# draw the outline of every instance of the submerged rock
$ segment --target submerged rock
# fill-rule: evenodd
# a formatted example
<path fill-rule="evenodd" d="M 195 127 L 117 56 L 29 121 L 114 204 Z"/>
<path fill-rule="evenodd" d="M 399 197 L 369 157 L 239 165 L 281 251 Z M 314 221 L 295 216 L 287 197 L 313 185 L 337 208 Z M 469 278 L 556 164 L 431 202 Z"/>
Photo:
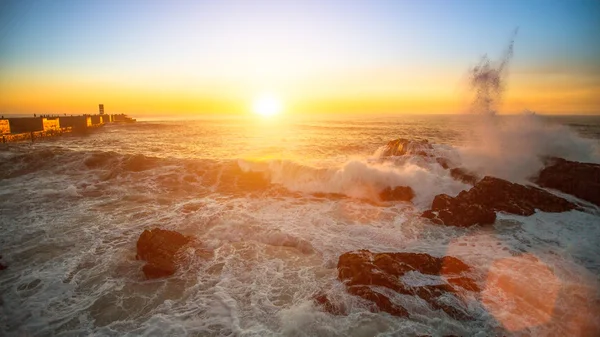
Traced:
<path fill-rule="evenodd" d="M 535 181 L 539 186 L 555 189 L 560 191 L 590 202 L 600 207 L 600 165 L 596 164 L 575 162 L 557 158 L 551 160 L 550 165 L 544 168 L 539 174 Z"/>
<path fill-rule="evenodd" d="M 177 269 L 177 255 L 181 248 L 191 242 L 192 238 L 181 234 L 177 232 L 155 228 L 151 230 L 145 230 L 140 236 L 137 242 L 137 254 L 136 258 L 147 261 L 143 268 L 143 272 L 148 279 L 158 278 L 173 275 Z"/>
<path fill-rule="evenodd" d="M 513 183 L 497 178 L 486 176 L 471 189 L 460 193 L 454 198 L 444 194 L 437 195 L 433 201 L 431 210 L 424 212 L 422 216 L 431 219 L 435 222 L 452 226 L 466 227 L 478 224 L 493 224 L 496 217 L 495 212 L 497 211 L 526 216 L 532 215 L 536 209 L 546 212 L 562 212 L 574 209 L 576 205 L 564 199 L 538 188 Z"/>
<path fill-rule="evenodd" d="M 373 253 L 367 250 L 360 250 L 342 254 L 339 259 L 337 267 L 339 280 L 345 283 L 348 292 L 371 302 L 375 311 L 383 311 L 396 316 L 408 316 L 408 310 L 391 300 L 381 288 L 385 288 L 400 294 L 417 296 L 425 301 L 434 309 L 441 309 L 453 318 L 462 320 L 470 318 L 464 309 L 454 307 L 447 304 L 440 298 L 444 295 L 464 291 L 480 292 L 479 288 L 475 281 L 466 275 L 471 269 L 468 265 L 453 257 L 448 256 L 440 258 L 421 253 Z M 409 272 L 415 272 L 425 275 L 442 275 L 436 283 L 426 282 L 422 285 L 408 284 L 401 277 Z"/>
<path fill-rule="evenodd" d="M 405 186 L 398 186 L 393 188 L 389 187 L 386 188 L 379 193 L 379 196 L 382 201 L 406 201 L 410 202 L 414 198 L 415 194 L 411 187 Z"/>
<path fill-rule="evenodd" d="M 429 152 L 433 149 L 432 145 L 426 140 L 412 140 L 400 138 L 388 142 L 383 149 L 381 153 L 382 157 L 396 156 L 400 156 L 408 154 L 424 156 L 429 156 Z"/>
<path fill-rule="evenodd" d="M 324 293 L 320 293 L 313 296 L 313 301 L 325 311 L 330 313 L 334 315 L 347 315 L 347 310 L 343 305 L 331 302 L 330 298 Z"/>

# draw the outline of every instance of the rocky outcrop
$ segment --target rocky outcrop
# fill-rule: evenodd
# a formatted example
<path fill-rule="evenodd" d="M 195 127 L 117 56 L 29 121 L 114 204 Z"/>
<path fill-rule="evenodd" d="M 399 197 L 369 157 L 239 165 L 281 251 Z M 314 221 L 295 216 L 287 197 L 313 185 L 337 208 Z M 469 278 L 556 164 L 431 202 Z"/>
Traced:
<path fill-rule="evenodd" d="M 453 226 L 465 227 L 477 224 L 493 224 L 496 217 L 495 212 L 497 211 L 526 216 L 532 215 L 536 209 L 546 212 L 561 212 L 575 209 L 576 205 L 564 199 L 538 188 L 513 183 L 497 178 L 486 176 L 468 191 L 463 191 L 454 198 L 444 194 L 437 195 L 434 199 L 431 210 L 425 212 L 421 215 L 437 223 Z"/>
<path fill-rule="evenodd" d="M 411 187 L 405 186 L 398 186 L 393 188 L 389 187 L 386 188 L 379 193 L 380 200 L 385 201 L 405 201 L 410 202 L 414 198 L 415 194 Z"/>
<path fill-rule="evenodd" d="M 539 174 L 535 181 L 539 186 L 555 189 L 560 191 L 590 202 L 600 207 L 600 165 L 596 164 L 575 162 L 557 158 L 553 158 L 550 162 Z"/>
<path fill-rule="evenodd" d="M 480 178 L 474 173 L 467 170 L 463 168 L 452 168 L 451 170 L 450 168 L 450 173 L 451 177 L 466 184 L 474 185 L 478 182 Z"/>
<path fill-rule="evenodd" d="M 185 246 L 191 242 L 192 238 L 181 234 L 177 232 L 155 228 L 151 230 L 145 230 L 140 236 L 137 242 L 137 254 L 136 258 L 147 261 L 143 268 L 143 272 L 148 279 L 152 279 L 169 276 L 175 273 L 177 269 L 178 252 Z"/>
<path fill-rule="evenodd" d="M 381 153 L 381 157 L 398 156 L 402 156 L 408 154 L 414 155 L 429 156 L 429 154 L 433 148 L 431 144 L 426 140 L 412 140 L 400 138 L 388 142 L 383 149 Z"/>
<path fill-rule="evenodd" d="M 464 309 L 451 306 L 441 300 L 441 296 L 448 294 L 467 291 L 480 292 L 479 288 L 475 281 L 468 276 L 470 267 L 458 259 L 448 256 L 440 258 L 421 253 L 373 253 L 367 250 L 360 250 L 342 254 L 339 259 L 337 267 L 339 280 L 344 283 L 348 292 L 371 302 L 373 311 L 383 311 L 396 316 L 408 316 L 407 310 L 392 299 L 387 294 L 389 290 L 400 294 L 416 296 L 424 300 L 435 310 L 440 309 L 452 317 L 458 319 L 468 319 L 469 315 Z M 406 283 L 402 277 L 410 272 L 419 273 L 425 275 L 435 275 L 444 276 L 433 282 L 428 282 L 418 285 Z M 334 306 L 327 298 L 322 295 L 314 299 L 326 310 L 339 313 L 339 307 Z"/>
<path fill-rule="evenodd" d="M 472 204 L 456 202 L 452 202 L 448 208 L 436 209 L 429 210 L 422 213 L 422 217 L 430 219 L 433 222 L 442 225 L 461 227 L 467 227 L 479 224 L 479 225 L 492 224 L 496 221 L 496 215 L 495 211 L 478 204 Z M 445 194 L 435 196 L 434 203 L 442 200 L 453 199 Z"/>

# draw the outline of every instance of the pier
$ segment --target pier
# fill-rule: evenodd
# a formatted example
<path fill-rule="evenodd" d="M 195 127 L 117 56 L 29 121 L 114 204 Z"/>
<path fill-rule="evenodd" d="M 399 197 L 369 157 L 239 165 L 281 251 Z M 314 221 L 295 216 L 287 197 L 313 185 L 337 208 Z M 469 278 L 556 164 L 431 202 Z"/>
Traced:
<path fill-rule="evenodd" d="M 0 118 L 0 141 L 4 143 L 22 141 L 34 141 L 38 139 L 59 136 L 64 134 L 73 132 L 78 133 L 87 133 L 90 129 L 97 128 L 109 123 L 131 123 L 136 122 L 136 120 L 124 114 L 104 114 L 104 107 L 101 103 L 99 106 L 99 114 L 93 115 L 79 115 L 75 116 L 44 115 L 29 117 Z"/>

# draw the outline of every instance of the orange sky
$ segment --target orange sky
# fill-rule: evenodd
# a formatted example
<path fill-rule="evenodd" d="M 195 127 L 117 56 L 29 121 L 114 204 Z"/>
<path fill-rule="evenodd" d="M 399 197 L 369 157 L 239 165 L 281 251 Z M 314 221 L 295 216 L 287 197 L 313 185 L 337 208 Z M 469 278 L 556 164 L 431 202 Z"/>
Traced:
<path fill-rule="evenodd" d="M 240 85 L 225 83 L 211 86 L 176 84 L 167 86 L 147 85 L 140 83 L 114 83 L 57 76 L 44 77 L 39 74 L 1 81 L 3 94 L 0 103 L 2 113 L 94 113 L 98 103 L 105 103 L 107 111 L 131 114 L 151 114 L 248 113 L 254 98 L 264 90 L 274 93 L 283 103 L 285 113 L 297 114 L 314 113 L 459 113 L 468 111 L 471 94 L 466 84 L 461 82 L 465 75 L 459 74 L 440 78 L 424 77 L 409 80 L 410 86 L 394 80 L 394 71 L 390 70 L 387 74 L 375 71 L 365 71 L 359 75 L 342 75 L 312 79 L 302 82 L 259 87 L 255 89 L 250 85 Z M 585 114 L 596 113 L 600 104 L 600 86 L 594 83 L 582 83 L 582 79 L 575 76 L 545 76 L 533 77 L 526 74 L 512 74 L 501 109 L 502 113 L 518 113 L 526 109 L 550 114 L 575 113 Z"/>
<path fill-rule="evenodd" d="M 431 2 L 374 1 L 369 3 L 333 1 L 325 3 L 308 1 L 301 4 L 267 1 L 246 2 L 233 0 L 221 2 L 183 1 L 173 5 L 156 1 L 108 1 L 66 2 L 44 1 L 26 3 L 9 1 L 0 6 L 0 86 L 0 113 L 95 113 L 99 103 L 105 104 L 107 112 L 141 115 L 180 115 L 216 113 L 249 114 L 254 99 L 266 91 L 280 98 L 286 114 L 331 113 L 461 113 L 469 110 L 468 70 L 486 53 L 494 60 L 501 56 L 513 29 L 520 26 L 500 113 L 517 113 L 527 109 L 542 113 L 565 114 L 600 114 L 600 49 L 594 41 L 600 31 L 595 13 L 600 13 L 600 6 L 585 2 L 544 2 L 544 10 L 532 18 L 531 13 L 540 11 L 535 3 L 458 1 L 452 6 Z"/>

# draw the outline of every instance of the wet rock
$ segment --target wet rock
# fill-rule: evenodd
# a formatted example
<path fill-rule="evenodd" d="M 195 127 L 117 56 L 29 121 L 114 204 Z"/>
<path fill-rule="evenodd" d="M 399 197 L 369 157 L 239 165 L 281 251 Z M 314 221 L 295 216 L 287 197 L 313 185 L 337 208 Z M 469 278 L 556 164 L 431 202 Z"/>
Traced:
<path fill-rule="evenodd" d="M 382 151 L 381 156 L 385 157 L 392 156 L 400 156 L 408 154 L 424 156 L 429 156 L 429 154 L 433 148 L 431 144 L 426 140 L 412 140 L 400 138 L 388 142 Z"/>
<path fill-rule="evenodd" d="M 555 189 L 560 191 L 590 202 L 600 207 L 600 165 L 596 164 L 575 162 L 557 158 L 549 159 L 548 165 L 539 174 L 535 181 L 539 186 Z"/>
<path fill-rule="evenodd" d="M 492 224 L 496 221 L 496 214 L 494 210 L 475 204 L 462 204 L 458 203 L 448 208 L 435 211 L 433 210 L 429 210 L 422 213 L 422 217 L 430 219 L 436 224 L 460 227 L 467 227 L 479 224 L 479 225 Z M 439 197 L 452 198 L 446 195 L 437 195 L 434 201 Z"/>
<path fill-rule="evenodd" d="M 386 288 L 400 294 L 417 296 L 425 301 L 434 309 L 442 310 L 452 317 L 458 319 L 469 319 L 469 315 L 461 308 L 457 308 L 444 303 L 440 298 L 444 295 L 461 291 L 470 291 L 479 292 L 480 290 L 475 281 L 466 275 L 471 269 L 468 265 L 453 257 L 448 256 L 441 258 L 421 253 L 372 253 L 366 249 L 342 254 L 339 259 L 337 267 L 339 280 L 345 283 L 349 293 L 360 297 L 373 303 L 376 309 L 398 316 L 408 316 L 406 309 L 392 301 L 380 288 Z M 438 284 L 411 285 L 404 283 L 401 277 L 409 272 L 416 272 L 426 275 L 443 275 Z"/>
<path fill-rule="evenodd" d="M 448 159 L 442 157 L 438 157 L 437 159 L 436 157 L 436 162 L 445 169 L 449 169 L 450 165 L 450 163 Z"/>
<path fill-rule="evenodd" d="M 479 177 L 475 174 L 463 168 L 454 168 L 450 170 L 451 177 L 457 180 L 467 184 L 474 185 L 479 181 Z"/>
<path fill-rule="evenodd" d="M 319 293 L 313 297 L 313 301 L 325 311 L 334 315 L 346 315 L 348 310 L 342 305 L 335 304 L 331 302 L 331 301 L 327 295 L 323 293 Z"/>
<path fill-rule="evenodd" d="M 151 230 L 145 230 L 140 236 L 137 242 L 137 254 L 136 258 L 147 261 L 147 263 L 143 268 L 143 272 L 148 279 L 152 279 L 169 276 L 175 273 L 177 269 L 177 255 L 181 248 L 191 242 L 192 238 L 181 234 L 177 232 L 155 228 Z"/>
<path fill-rule="evenodd" d="M 408 317 L 408 311 L 404 308 L 400 306 L 395 304 L 384 294 L 379 292 L 368 286 L 352 286 L 347 288 L 348 292 L 353 295 L 358 296 L 362 298 L 372 302 L 374 304 L 370 309 L 372 312 L 383 311 L 395 316 L 404 317 Z"/>
<path fill-rule="evenodd" d="M 497 178 L 486 176 L 472 188 L 467 191 L 463 191 L 453 198 L 444 194 L 437 195 L 433 201 L 431 210 L 425 211 L 422 216 L 430 219 L 434 222 L 451 226 L 466 227 L 478 224 L 493 224 L 496 218 L 495 212 L 497 211 L 526 216 L 532 215 L 536 209 L 546 212 L 562 212 L 574 209 L 576 205 L 564 199 L 538 188 L 513 183 Z"/>
<path fill-rule="evenodd" d="M 492 208 L 497 211 L 521 215 L 532 215 L 536 209 L 546 212 L 562 212 L 574 209 L 576 205 L 566 200 L 541 189 L 531 186 L 526 186 L 487 176 L 473 187 L 471 190 L 461 192 L 456 199 L 478 201 L 479 204 Z"/>
<path fill-rule="evenodd" d="M 450 174 L 453 179 L 460 181 L 466 184 L 475 185 L 481 178 L 476 174 L 462 167 L 451 167 L 454 166 L 447 158 L 439 157 L 436 158 L 436 162 L 445 169 L 450 171 Z"/>
<path fill-rule="evenodd" d="M 382 201 L 405 201 L 410 202 L 415 196 L 414 192 L 411 187 L 405 186 L 398 186 L 393 188 L 389 187 L 385 188 L 384 190 L 380 192 L 379 196 Z"/>

